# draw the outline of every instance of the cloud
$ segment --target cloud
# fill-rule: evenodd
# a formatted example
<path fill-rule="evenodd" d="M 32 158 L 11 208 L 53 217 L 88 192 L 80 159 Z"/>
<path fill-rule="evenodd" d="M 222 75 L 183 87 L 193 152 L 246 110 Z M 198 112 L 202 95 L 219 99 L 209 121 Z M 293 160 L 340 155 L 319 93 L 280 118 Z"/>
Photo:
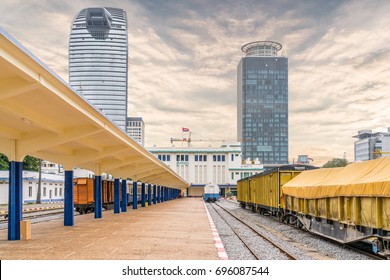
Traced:
<path fill-rule="evenodd" d="M 71 20 L 81 9 L 93 6 L 105 6 L 120 7 L 126 10 L 128 19 L 129 57 L 129 114 L 142 116 L 146 124 L 146 145 L 170 146 L 169 138 L 180 135 L 181 126 L 191 127 L 194 137 L 205 139 L 236 139 L 236 94 L 237 66 L 242 56 L 241 46 L 249 42 L 261 40 L 272 40 L 283 44 L 283 54 L 289 57 L 289 156 L 291 160 L 299 154 L 309 154 L 319 164 L 333 157 L 342 157 L 345 151 L 349 160 L 353 160 L 353 137 L 360 129 L 383 129 L 390 126 L 389 106 L 390 78 L 390 33 L 383 27 L 390 26 L 390 19 L 387 14 L 390 3 L 384 0 L 366 1 L 261 1 L 257 0 L 239 1 L 209 1 L 203 0 L 181 1 L 159 1 L 81 0 L 76 2 L 50 1 L 28 1 L 2 0 L 0 6 L 3 14 L 0 20 L 1 26 L 62 77 L 68 79 L 67 68 L 68 42 Z"/>

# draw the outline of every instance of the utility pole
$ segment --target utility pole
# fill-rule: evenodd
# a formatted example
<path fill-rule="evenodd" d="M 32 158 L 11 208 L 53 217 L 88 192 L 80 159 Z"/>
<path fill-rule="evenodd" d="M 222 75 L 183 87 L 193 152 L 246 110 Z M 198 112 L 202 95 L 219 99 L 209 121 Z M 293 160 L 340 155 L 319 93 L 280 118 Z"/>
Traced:
<path fill-rule="evenodd" d="M 40 204 L 41 202 L 41 189 L 42 173 L 42 160 L 40 159 L 38 159 L 38 171 L 39 175 L 38 180 L 38 188 L 37 193 L 36 204 Z"/>

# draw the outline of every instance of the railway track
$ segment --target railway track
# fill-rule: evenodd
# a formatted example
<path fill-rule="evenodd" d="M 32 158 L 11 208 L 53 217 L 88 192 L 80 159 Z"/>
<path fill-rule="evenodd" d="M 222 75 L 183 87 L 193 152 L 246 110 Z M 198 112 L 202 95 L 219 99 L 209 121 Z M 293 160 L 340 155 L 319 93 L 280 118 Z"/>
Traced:
<path fill-rule="evenodd" d="M 52 209 L 50 210 L 45 210 L 35 211 L 23 213 L 23 220 L 31 220 L 31 223 L 36 223 L 49 221 L 50 220 L 63 218 L 64 214 L 64 209 Z M 8 221 L 7 216 L 3 215 L 1 220 L 0 221 L 0 230 L 3 229 L 7 228 L 8 224 Z M 76 216 L 80 214 L 77 212 L 74 212 L 75 217 Z"/>
<path fill-rule="evenodd" d="M 308 231 L 306 231 L 306 232 L 315 237 L 320 238 L 324 240 L 342 248 L 356 252 L 362 255 L 364 255 L 372 259 L 377 260 L 385 260 L 389 259 L 385 257 L 374 253 L 370 250 L 370 246 L 362 242 L 357 244 L 341 244 L 331 239 L 329 239 L 325 237 L 321 237 L 312 233 Z M 309 252 L 315 259 L 333 259 L 322 255 L 317 252 L 313 252 L 314 256 L 313 254 Z M 258 224 L 256 221 L 252 220 L 248 217 L 245 217 L 246 220 L 250 220 L 250 221 L 258 226 L 263 228 L 268 231 L 272 232 L 272 229 L 267 227 L 263 225 Z M 283 223 L 283 225 L 296 229 L 296 227 L 290 224 Z M 238 205 L 238 203 L 234 201 L 224 200 L 232 204 Z M 272 233 L 276 235 L 280 233 L 276 232 Z M 307 247 L 302 249 L 307 250 Z M 296 242 L 294 246 L 297 246 Z M 293 241 L 289 242 L 293 243 Z M 242 217 L 239 218 L 243 219 Z"/>
<path fill-rule="evenodd" d="M 267 255 L 260 255 L 254 247 L 250 243 L 254 242 L 248 242 L 247 237 L 245 237 L 243 233 L 233 227 L 232 223 L 220 213 L 222 211 L 227 214 L 234 219 L 235 222 L 239 221 L 238 222 L 243 225 L 248 229 L 256 236 L 257 240 L 255 243 L 261 242 L 266 243 L 273 248 L 277 248 L 279 250 L 280 254 L 284 256 L 287 260 L 293 260 L 297 259 L 295 256 L 288 252 L 278 244 L 264 235 L 255 228 L 249 224 L 239 218 L 233 214 L 228 210 L 217 203 L 212 203 L 210 204 L 213 209 L 218 215 L 227 224 L 240 240 L 243 244 L 255 258 L 259 260 L 262 259 L 267 259 Z"/>

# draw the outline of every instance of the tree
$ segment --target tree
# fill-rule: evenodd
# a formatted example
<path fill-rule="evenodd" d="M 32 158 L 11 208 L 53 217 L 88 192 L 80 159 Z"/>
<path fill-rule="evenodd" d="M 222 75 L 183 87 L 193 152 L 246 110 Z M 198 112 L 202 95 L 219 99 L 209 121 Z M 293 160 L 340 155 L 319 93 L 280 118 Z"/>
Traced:
<path fill-rule="evenodd" d="M 348 163 L 349 162 L 345 159 L 337 158 L 333 158 L 333 159 L 329 161 L 322 166 L 322 168 L 328 168 L 339 167 L 343 167 L 347 165 Z"/>
<path fill-rule="evenodd" d="M 23 162 L 23 170 L 34 171 L 39 171 L 39 168 L 40 160 L 37 158 L 30 156 L 27 155 L 24 159 Z M 0 170 L 9 170 L 9 161 L 7 157 L 3 154 L 0 153 Z"/>
<path fill-rule="evenodd" d="M 33 171 L 37 171 L 39 170 L 39 166 L 40 160 L 37 158 L 30 156 L 27 155 L 24 159 L 23 162 L 23 170 Z"/>
<path fill-rule="evenodd" d="M 9 163 L 8 159 L 5 155 L 0 153 L 0 170 L 8 170 L 9 168 Z"/>

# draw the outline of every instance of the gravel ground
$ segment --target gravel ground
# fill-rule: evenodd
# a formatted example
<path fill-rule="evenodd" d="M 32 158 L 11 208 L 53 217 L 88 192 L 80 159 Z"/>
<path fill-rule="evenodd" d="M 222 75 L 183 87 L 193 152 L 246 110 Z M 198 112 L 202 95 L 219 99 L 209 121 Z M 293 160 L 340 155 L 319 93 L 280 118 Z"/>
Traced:
<path fill-rule="evenodd" d="M 313 235 L 303 230 L 291 227 L 280 222 L 271 217 L 262 215 L 240 208 L 238 203 L 229 201 L 222 200 L 218 202 L 223 207 L 228 209 L 237 216 L 256 227 L 258 231 L 263 233 L 269 238 L 273 240 L 277 240 L 278 244 L 298 259 L 305 260 L 325 259 L 348 260 L 370 260 L 371 258 L 354 251 L 342 247 L 342 246 Z M 241 260 L 254 259 L 241 242 L 234 233 L 218 215 L 212 210 L 210 205 L 207 205 L 208 208 L 222 240 L 228 257 L 233 260 Z M 266 259 L 286 259 L 275 254 L 275 250 L 270 250 L 267 255 Z"/>
<path fill-rule="evenodd" d="M 255 260 L 255 258 L 252 254 L 243 244 L 233 231 L 226 223 L 213 209 L 207 202 L 206 206 L 211 216 L 218 231 L 220 237 L 222 241 L 226 252 L 230 260 Z"/>

